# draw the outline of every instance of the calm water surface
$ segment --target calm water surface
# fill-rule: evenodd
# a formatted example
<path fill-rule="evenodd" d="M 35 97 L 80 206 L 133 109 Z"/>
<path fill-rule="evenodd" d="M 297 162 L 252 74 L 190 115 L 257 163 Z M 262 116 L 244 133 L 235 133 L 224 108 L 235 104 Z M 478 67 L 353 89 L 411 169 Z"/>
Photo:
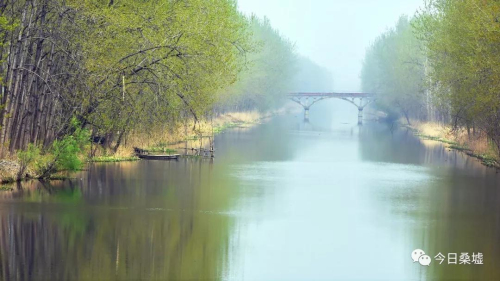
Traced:
<path fill-rule="evenodd" d="M 392 133 L 385 125 L 372 123 L 359 127 L 353 122 L 344 123 L 312 117 L 310 124 L 303 124 L 298 116 L 286 116 L 252 129 L 235 129 L 216 138 L 217 156 L 215 160 L 185 159 L 175 162 L 152 161 L 92 165 L 74 181 L 24 184 L 23 189 L 0 193 L 0 277 L 4 280 L 308 280 L 500 280 L 500 176 L 494 170 L 483 167 L 476 161 L 432 142 L 424 143 L 403 129 Z M 450 265 L 433 261 L 428 268 L 413 262 L 410 255 L 415 248 L 420 248 L 433 257 L 439 253 L 483 253 L 484 265 Z"/>

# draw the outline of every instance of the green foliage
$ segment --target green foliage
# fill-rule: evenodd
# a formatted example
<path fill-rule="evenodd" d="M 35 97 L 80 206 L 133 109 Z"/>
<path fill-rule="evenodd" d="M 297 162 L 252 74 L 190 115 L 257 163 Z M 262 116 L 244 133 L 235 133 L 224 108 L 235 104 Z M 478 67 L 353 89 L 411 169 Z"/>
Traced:
<path fill-rule="evenodd" d="M 33 173 L 28 176 L 33 177 L 49 177 L 52 173 L 56 172 L 54 164 L 55 158 L 53 154 L 49 151 L 44 152 L 41 147 L 33 144 L 29 144 L 25 150 L 20 150 L 16 153 L 19 160 L 20 168 L 18 172 L 16 180 L 20 180 L 25 178 L 26 173 L 28 169 Z"/>
<path fill-rule="evenodd" d="M 500 148 L 500 83 L 500 55 L 500 43 L 498 17 L 500 10 L 500 2 L 496 1 L 468 0 L 461 1 L 447 0 L 436 0 L 428 3 L 427 7 L 420 15 L 415 25 L 419 33 L 421 39 L 425 44 L 430 67 L 428 78 L 429 84 L 441 108 L 445 109 L 449 114 L 455 127 L 460 126 L 475 127 L 485 131 L 490 139 Z"/>
<path fill-rule="evenodd" d="M 165 146 L 159 145 L 156 146 L 148 147 L 145 150 L 149 152 L 161 152 L 170 154 L 178 152 L 177 151 L 176 149 L 172 149 Z"/>
<path fill-rule="evenodd" d="M 109 7 L 109 2 L 81 1 L 71 1 L 73 6 L 79 9 L 84 16 L 82 24 L 92 18 L 97 19 L 96 27 L 88 31 L 87 37 L 81 43 L 88 56 L 86 64 L 91 74 L 89 84 L 95 87 L 97 100 L 88 119 L 102 132 L 141 129 L 145 131 L 155 124 L 162 124 L 175 122 L 185 115 L 201 116 L 211 110 L 218 97 L 218 93 L 235 81 L 245 62 L 239 59 L 252 49 L 247 19 L 238 12 L 235 2 L 231 0 L 213 1 L 195 0 L 187 1 L 172 1 L 168 0 L 150 1 L 125 0 Z"/>
<path fill-rule="evenodd" d="M 54 156 L 48 152 L 41 154 L 32 165 L 35 173 L 34 176 L 36 177 L 45 179 L 51 177 L 51 175 L 57 172 L 57 171 L 54 164 L 55 160 Z"/>
<path fill-rule="evenodd" d="M 246 61 L 249 65 L 243 70 L 237 82 L 232 85 L 223 95 L 223 99 L 222 104 L 235 106 L 241 109 L 255 109 L 266 110 L 281 104 L 286 94 L 292 91 L 296 72 L 297 57 L 293 44 L 288 40 L 279 34 L 277 30 L 273 28 L 267 18 L 261 19 L 254 16 L 250 19 L 250 26 L 252 33 L 252 38 L 256 42 L 254 51 L 239 59 L 243 65 Z"/>
<path fill-rule="evenodd" d="M 84 162 L 83 156 L 89 144 L 90 135 L 89 131 L 81 127 L 80 123 L 74 117 L 71 121 L 72 128 L 71 126 L 72 133 L 65 136 L 59 140 L 54 141 L 51 147 L 47 151 L 42 151 L 41 147 L 30 144 L 28 145 L 27 149 L 18 151 L 17 155 L 20 162 L 20 170 L 18 173 L 18 179 L 21 179 L 24 175 L 28 167 L 31 167 L 34 173 L 33 177 L 49 178 L 52 174 L 62 170 L 69 171 L 75 171 L 81 169 Z"/>
<path fill-rule="evenodd" d="M 245 124 L 244 122 L 237 123 L 233 122 L 228 122 L 230 123 L 225 123 L 219 126 L 214 127 L 213 130 L 214 134 L 219 134 L 231 128 L 235 128 L 241 126 Z"/>
<path fill-rule="evenodd" d="M 36 162 L 40 160 L 41 154 L 41 150 L 39 146 L 35 146 L 34 144 L 29 144 L 26 150 L 21 150 L 17 152 L 17 156 L 19 160 L 20 168 L 17 175 L 17 179 L 19 180 L 23 178 L 29 165 Z"/>
<path fill-rule="evenodd" d="M 135 156 L 127 157 L 108 156 L 100 156 L 98 157 L 94 157 L 89 161 L 92 162 L 96 163 L 103 162 L 101 163 L 118 162 L 137 161 L 141 159 L 140 158 Z"/>
<path fill-rule="evenodd" d="M 0 187 L 0 191 L 10 191 L 14 190 L 13 187 L 4 185 L 1 185 Z"/>
<path fill-rule="evenodd" d="M 193 117 L 197 120 L 207 116 L 218 109 L 222 111 L 232 106 L 248 109 L 266 109 L 279 105 L 290 90 L 295 72 L 296 55 L 292 44 L 277 32 L 266 19 L 248 18 L 240 13 L 234 0 L 207 1 L 203 0 L 175 1 L 168 0 L 140 1 L 133 0 L 105 1 L 98 0 L 36 1 L 6 1 L 4 9 L 0 9 L 0 33 L 6 44 L 0 47 L 5 63 L 0 63 L 0 78 L 5 84 L 5 96 L 0 104 L 0 109 L 7 109 L 1 117 L 0 124 L 7 124 L 1 129 L 0 152 L 13 152 L 18 149 L 26 149 L 29 142 L 52 148 L 56 168 L 73 170 L 81 164 L 80 160 L 72 156 L 79 153 L 77 133 L 64 138 L 72 116 L 76 116 L 96 136 L 105 136 L 107 149 L 116 151 L 129 132 L 145 133 L 159 127 L 174 127 Z M 31 87 L 18 86 L 16 81 L 34 81 Z"/>
<path fill-rule="evenodd" d="M 73 133 L 65 136 L 60 140 L 55 140 L 50 151 L 54 158 L 55 170 L 62 170 L 75 171 L 81 168 L 84 162 L 82 159 L 82 154 L 85 150 L 89 144 L 90 134 L 88 130 L 82 128 L 76 118 L 73 118 L 71 123 L 73 127 L 74 131 Z"/>
<path fill-rule="evenodd" d="M 402 16 L 397 23 L 395 28 L 389 30 L 377 38 L 373 45 L 367 51 L 363 64 L 361 76 L 362 84 L 362 91 L 367 92 L 376 93 L 378 98 L 377 103 L 380 109 L 386 111 L 393 120 L 396 116 L 396 109 L 409 120 L 410 117 L 418 117 L 422 119 L 426 117 L 425 64 L 425 56 L 423 52 L 422 45 L 414 33 L 411 22 L 406 16 Z"/>

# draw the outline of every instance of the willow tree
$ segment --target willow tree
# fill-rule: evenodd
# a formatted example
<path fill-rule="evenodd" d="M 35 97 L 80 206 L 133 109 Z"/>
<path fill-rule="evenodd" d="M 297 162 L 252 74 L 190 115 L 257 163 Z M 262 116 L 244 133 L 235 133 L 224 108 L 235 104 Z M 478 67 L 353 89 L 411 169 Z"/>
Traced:
<path fill-rule="evenodd" d="M 226 90 L 225 97 L 226 101 L 220 103 L 226 106 L 229 105 L 235 106 L 237 110 L 245 110 L 254 109 L 267 110 L 282 104 L 282 102 L 286 96 L 293 88 L 294 77 L 297 72 L 297 56 L 295 52 L 294 45 L 271 26 L 269 19 L 265 18 L 261 19 L 253 15 L 250 19 L 250 27 L 252 38 L 256 45 L 253 50 L 240 59 L 245 67 L 235 84 Z"/>
<path fill-rule="evenodd" d="M 25 148 L 30 143 L 47 146 L 71 132 L 70 120 L 75 116 L 82 125 L 92 130 L 94 136 L 104 140 L 104 145 L 116 150 L 130 131 L 141 132 L 173 126 L 188 118 L 198 119 L 222 104 L 235 104 L 224 100 L 231 100 L 248 108 L 253 107 L 266 108 L 276 104 L 289 89 L 295 57 L 292 44 L 271 27 L 269 21 L 243 17 L 238 10 L 235 0 L 206 1 L 202 0 L 155 0 L 145 1 L 123 0 L 6 0 L 0 2 L 0 74 L 2 85 L 0 96 L 0 149 L 3 153 Z"/>
<path fill-rule="evenodd" d="M 367 51 L 363 64 L 361 75 L 362 87 L 362 91 L 377 93 L 378 97 L 377 103 L 380 108 L 397 117 L 400 114 L 404 116 L 409 124 L 411 116 L 420 119 L 426 118 L 427 113 L 425 109 L 426 98 L 425 97 L 425 58 L 421 43 L 417 38 L 412 27 L 411 22 L 406 16 L 402 16 L 397 23 L 395 28 L 389 30 L 377 38 Z"/>
<path fill-rule="evenodd" d="M 236 3 L 230 0 L 209 2 L 200 0 L 178 1 L 163 0 L 149 1 L 130 1 L 103 2 L 87 1 L 73 4 L 87 15 L 83 20 L 96 22 L 97 27 L 89 35 L 89 39 L 82 43 L 88 56 L 87 67 L 91 74 L 89 84 L 92 85 L 88 106 L 82 113 L 82 118 L 100 130 L 100 134 L 107 133 L 106 140 L 112 140 L 119 131 L 115 145 L 119 145 L 123 134 L 133 128 L 143 128 L 147 130 L 150 125 L 177 121 L 182 114 L 188 113 L 196 119 L 210 109 L 217 99 L 216 93 L 234 81 L 242 66 L 238 57 L 251 48 L 246 19 L 237 10 Z"/>
<path fill-rule="evenodd" d="M 499 34 L 500 28 L 498 15 L 500 11 L 500 3 L 496 1 L 468 0 L 459 1 L 447 0 L 430 1 L 419 17 L 418 28 L 421 38 L 426 44 L 430 67 L 429 79 L 439 100 L 451 109 L 451 116 L 455 127 L 466 126 L 475 126 L 485 131 L 500 151 L 500 83 L 500 39 Z"/>

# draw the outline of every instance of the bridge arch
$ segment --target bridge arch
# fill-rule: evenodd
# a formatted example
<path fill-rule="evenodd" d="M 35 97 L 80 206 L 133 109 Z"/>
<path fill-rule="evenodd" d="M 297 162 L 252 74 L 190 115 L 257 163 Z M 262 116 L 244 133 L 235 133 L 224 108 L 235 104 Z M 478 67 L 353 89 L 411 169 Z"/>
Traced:
<path fill-rule="evenodd" d="M 352 104 L 358 108 L 358 124 L 362 126 L 363 114 L 363 109 L 375 100 L 375 95 L 368 93 L 292 93 L 288 94 L 288 98 L 293 101 L 300 105 L 304 108 L 304 121 L 307 122 L 309 121 L 309 111 L 312 105 L 322 100 L 331 98 L 335 98 L 344 100 Z"/>

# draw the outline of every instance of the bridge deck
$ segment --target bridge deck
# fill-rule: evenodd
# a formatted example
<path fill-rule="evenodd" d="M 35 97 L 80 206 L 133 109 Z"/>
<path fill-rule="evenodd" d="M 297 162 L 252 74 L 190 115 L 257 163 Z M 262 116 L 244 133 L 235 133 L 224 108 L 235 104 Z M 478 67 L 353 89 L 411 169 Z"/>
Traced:
<path fill-rule="evenodd" d="M 288 97 L 323 97 L 342 98 L 367 98 L 374 97 L 375 95 L 371 93 L 321 93 L 317 92 L 319 93 L 292 93 L 288 94 Z"/>

